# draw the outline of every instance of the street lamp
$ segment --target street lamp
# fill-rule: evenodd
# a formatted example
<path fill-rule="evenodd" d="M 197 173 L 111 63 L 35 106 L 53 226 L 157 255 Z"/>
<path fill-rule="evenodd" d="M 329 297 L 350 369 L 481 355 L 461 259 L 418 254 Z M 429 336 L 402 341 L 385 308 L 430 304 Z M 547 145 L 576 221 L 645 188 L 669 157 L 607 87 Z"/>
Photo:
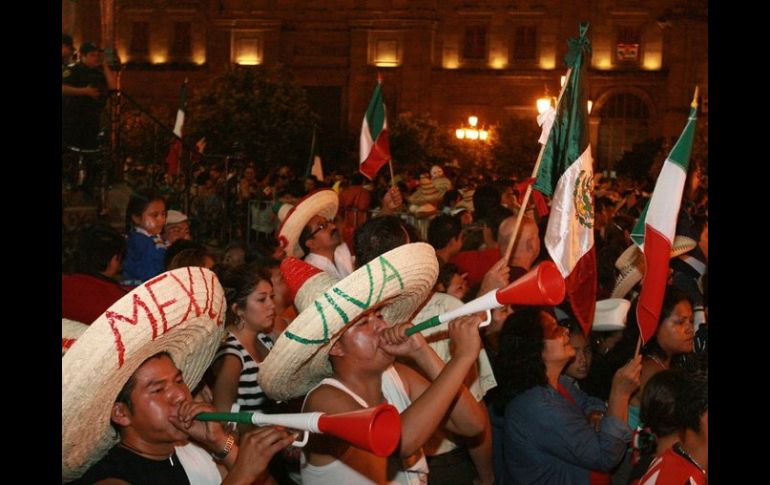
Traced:
<path fill-rule="evenodd" d="M 478 116 L 469 116 L 468 121 L 469 127 L 464 127 L 456 129 L 455 132 L 456 138 L 461 139 L 488 141 L 489 137 L 489 133 L 486 129 L 477 129 L 478 121 Z"/>

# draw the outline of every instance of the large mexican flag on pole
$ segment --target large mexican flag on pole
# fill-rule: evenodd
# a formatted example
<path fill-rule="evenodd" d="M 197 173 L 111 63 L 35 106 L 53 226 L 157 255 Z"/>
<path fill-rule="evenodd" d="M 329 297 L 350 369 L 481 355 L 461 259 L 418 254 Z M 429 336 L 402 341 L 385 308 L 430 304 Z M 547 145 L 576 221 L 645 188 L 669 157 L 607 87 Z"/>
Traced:
<path fill-rule="evenodd" d="M 636 314 L 642 341 L 647 342 L 654 334 L 657 327 L 669 272 L 669 263 L 683 191 L 685 185 L 696 125 L 698 88 L 696 87 L 687 122 L 682 133 L 664 163 L 656 183 L 653 194 L 632 231 L 631 238 L 640 248 L 644 254 L 646 270 L 643 279 Z"/>
<path fill-rule="evenodd" d="M 545 146 L 541 162 L 533 188 L 552 198 L 551 209 L 544 242 L 549 253 L 565 279 L 569 300 L 576 318 L 587 335 L 592 325 L 596 299 L 596 263 L 594 243 L 593 172 L 593 160 L 589 143 L 587 103 L 588 99 L 587 74 L 591 51 L 590 43 L 586 35 L 589 23 L 580 23 L 580 37 L 568 39 L 568 52 L 564 60 L 570 70 Z"/>
<path fill-rule="evenodd" d="M 360 172 L 368 178 L 373 179 L 384 164 L 391 160 L 385 106 L 383 101 L 381 79 L 378 75 L 377 83 L 363 120 L 360 138 Z"/>

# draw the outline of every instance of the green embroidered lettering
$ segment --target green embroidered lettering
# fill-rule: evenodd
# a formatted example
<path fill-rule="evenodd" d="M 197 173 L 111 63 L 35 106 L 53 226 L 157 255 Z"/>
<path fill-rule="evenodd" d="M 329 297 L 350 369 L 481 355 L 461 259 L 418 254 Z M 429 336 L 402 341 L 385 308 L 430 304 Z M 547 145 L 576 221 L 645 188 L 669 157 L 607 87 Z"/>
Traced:
<path fill-rule="evenodd" d="M 340 296 L 344 299 L 364 310 L 368 309 L 371 304 L 372 297 L 373 291 L 373 279 L 371 267 L 368 263 L 365 267 L 367 271 L 368 280 L 369 284 L 369 290 L 366 302 L 363 302 L 347 294 L 338 288 L 334 287 L 332 291 Z"/>
<path fill-rule="evenodd" d="M 322 307 L 316 300 L 314 303 L 316 311 L 318 312 L 321 318 L 322 323 L 323 335 L 323 339 L 306 339 L 288 331 L 284 332 L 287 338 L 291 339 L 303 344 L 308 345 L 312 344 L 321 345 L 328 343 L 330 340 L 328 336 L 328 324 Z"/>
<path fill-rule="evenodd" d="M 388 282 L 394 279 L 397 279 L 400 285 L 400 288 L 403 289 L 404 285 L 400 275 L 397 269 L 387 260 L 383 257 L 379 255 L 378 260 L 380 261 L 383 277 L 383 281 L 377 297 L 375 302 L 380 302 L 384 289 Z M 393 272 L 388 275 L 388 267 Z"/>

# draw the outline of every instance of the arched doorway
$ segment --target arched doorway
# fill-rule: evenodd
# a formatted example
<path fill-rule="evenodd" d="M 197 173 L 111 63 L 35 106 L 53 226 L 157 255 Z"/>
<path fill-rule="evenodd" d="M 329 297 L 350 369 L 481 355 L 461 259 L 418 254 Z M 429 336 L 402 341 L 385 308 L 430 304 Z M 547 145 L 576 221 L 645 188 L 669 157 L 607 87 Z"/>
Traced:
<path fill-rule="evenodd" d="M 625 151 L 632 149 L 633 145 L 648 138 L 650 133 L 650 111 L 644 100 L 635 94 L 627 92 L 622 92 L 613 95 L 604 103 L 599 112 L 600 120 L 597 153 L 597 171 L 612 170 L 616 163 L 622 156 Z"/>

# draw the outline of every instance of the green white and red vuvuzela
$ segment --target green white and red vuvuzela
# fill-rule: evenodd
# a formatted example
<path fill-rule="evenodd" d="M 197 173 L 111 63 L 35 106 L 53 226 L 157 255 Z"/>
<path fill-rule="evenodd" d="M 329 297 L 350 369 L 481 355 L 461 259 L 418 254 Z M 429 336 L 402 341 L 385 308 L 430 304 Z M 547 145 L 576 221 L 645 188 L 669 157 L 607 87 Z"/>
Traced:
<path fill-rule="evenodd" d="M 580 37 L 568 39 L 568 52 L 564 61 L 571 70 L 555 115 L 555 119 L 548 136 L 533 188 L 553 198 L 544 243 L 550 255 L 565 279 L 567 293 L 575 316 L 587 335 L 592 325 L 596 299 L 596 262 L 594 241 L 593 174 L 593 161 L 589 141 L 587 103 L 588 99 L 587 76 L 591 46 L 586 34 L 589 23 L 580 23 Z"/>
<path fill-rule="evenodd" d="M 187 91 L 187 80 L 186 78 L 181 88 L 180 103 L 177 114 L 173 131 L 176 136 L 172 140 L 166 159 L 167 167 L 167 173 L 170 175 L 177 175 L 179 172 L 179 162 L 181 158 L 182 143 L 181 138 L 183 133 L 182 131 L 185 119 Z"/>
<path fill-rule="evenodd" d="M 669 272 L 669 263 L 683 191 L 686 179 L 696 126 L 698 88 L 696 87 L 686 126 L 664 163 L 656 183 L 653 194 L 632 231 L 631 238 L 640 248 L 644 255 L 646 268 L 637 307 L 636 314 L 642 341 L 647 342 L 654 334 L 657 327 Z"/>
<path fill-rule="evenodd" d="M 360 172 L 368 178 L 373 179 L 382 166 L 391 160 L 386 113 L 382 95 L 381 78 L 378 81 L 369 104 L 363 121 L 360 139 Z"/>

